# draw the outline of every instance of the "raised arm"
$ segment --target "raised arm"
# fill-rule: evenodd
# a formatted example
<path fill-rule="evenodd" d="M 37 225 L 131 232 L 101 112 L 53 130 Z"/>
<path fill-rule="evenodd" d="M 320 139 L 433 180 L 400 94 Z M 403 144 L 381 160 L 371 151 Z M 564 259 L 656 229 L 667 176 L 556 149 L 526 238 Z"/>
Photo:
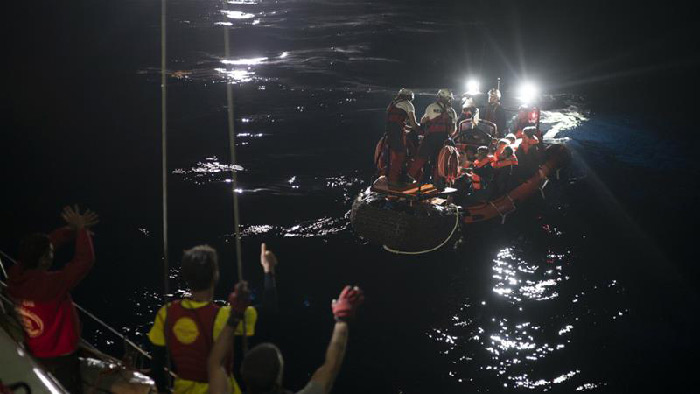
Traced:
<path fill-rule="evenodd" d="M 342 364 L 345 354 L 348 337 L 348 320 L 352 319 L 359 305 L 363 302 L 364 298 L 362 291 L 357 287 L 346 286 L 341 293 L 338 300 L 333 300 L 332 309 L 336 322 L 333 329 L 332 337 L 327 349 L 324 364 L 314 372 L 309 383 L 319 384 L 326 394 L 330 392 Z"/>
<path fill-rule="evenodd" d="M 213 394 L 224 394 L 231 393 L 232 389 L 229 385 L 225 364 L 229 351 L 232 351 L 235 329 L 242 319 L 246 309 L 250 303 L 250 294 L 247 286 L 247 282 L 242 281 L 235 285 L 235 291 L 229 295 L 229 302 L 231 306 L 231 311 L 227 324 L 222 330 L 219 336 L 215 341 L 207 361 L 209 380 L 209 392 Z M 233 362 L 233 353 L 230 361 Z"/>
<path fill-rule="evenodd" d="M 261 310 L 266 314 L 277 314 L 278 310 L 278 301 L 276 285 L 276 274 L 275 269 L 278 263 L 276 256 L 272 251 L 268 250 L 266 244 L 262 242 L 261 247 L 261 252 L 260 259 L 264 274 L 264 290 Z"/>

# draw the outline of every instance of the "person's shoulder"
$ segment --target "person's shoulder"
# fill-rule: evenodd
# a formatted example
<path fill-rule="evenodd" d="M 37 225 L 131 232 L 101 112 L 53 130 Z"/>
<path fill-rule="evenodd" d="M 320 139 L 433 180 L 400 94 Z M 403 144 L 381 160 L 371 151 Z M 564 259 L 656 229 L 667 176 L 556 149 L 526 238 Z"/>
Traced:
<path fill-rule="evenodd" d="M 398 101 L 395 106 L 398 108 L 403 110 L 408 113 L 410 112 L 414 112 L 414 108 L 412 104 L 410 102 L 406 101 Z"/>

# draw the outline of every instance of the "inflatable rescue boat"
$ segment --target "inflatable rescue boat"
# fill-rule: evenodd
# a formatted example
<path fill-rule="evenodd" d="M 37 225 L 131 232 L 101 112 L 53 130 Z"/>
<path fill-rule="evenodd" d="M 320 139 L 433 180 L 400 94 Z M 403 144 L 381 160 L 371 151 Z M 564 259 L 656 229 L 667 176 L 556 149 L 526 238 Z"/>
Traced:
<path fill-rule="evenodd" d="M 570 151 L 562 144 L 540 144 L 540 160 L 535 166 L 534 170 L 515 185 L 485 199 L 456 198 L 464 191 L 449 187 L 459 176 L 459 164 L 469 148 L 484 144 L 493 144 L 490 132 L 485 132 L 483 141 L 472 141 L 461 145 L 458 137 L 450 144 L 446 144 L 437 160 L 434 179 L 441 183 L 442 188 L 431 184 L 413 184 L 402 187 L 390 187 L 385 176 L 381 176 L 369 187 L 358 195 L 353 202 L 350 217 L 351 224 L 356 234 L 371 243 L 381 245 L 388 251 L 401 254 L 420 254 L 436 250 L 447 244 L 461 228 L 470 224 L 498 218 L 504 222 L 507 215 L 515 211 L 522 202 L 534 195 L 544 195 L 543 190 L 552 176 L 558 175 L 558 171 L 570 160 Z M 381 162 L 377 155 L 381 154 L 379 147 L 375 153 L 375 162 Z M 472 138 L 480 139 L 478 135 L 471 132 Z"/>

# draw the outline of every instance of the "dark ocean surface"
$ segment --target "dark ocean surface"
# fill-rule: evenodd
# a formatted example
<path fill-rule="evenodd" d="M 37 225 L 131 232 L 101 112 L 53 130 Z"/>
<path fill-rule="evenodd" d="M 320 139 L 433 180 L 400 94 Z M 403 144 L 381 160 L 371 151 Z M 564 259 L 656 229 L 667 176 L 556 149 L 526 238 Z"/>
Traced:
<path fill-rule="evenodd" d="M 225 81 L 234 84 L 244 275 L 258 292 L 262 285 L 258 246 L 263 241 L 279 256 L 278 285 L 284 315 L 279 326 L 260 328 L 285 354 L 285 384 L 299 390 L 322 361 L 333 323 L 329 304 L 345 284 L 359 284 L 366 292 L 366 303 L 353 327 L 346 360 L 333 391 L 337 393 L 450 393 L 536 391 L 567 392 L 697 392 L 698 325 L 697 191 L 699 186 L 693 123 L 699 54 L 684 9 L 638 7 L 638 3 L 497 1 L 493 2 L 283 1 L 246 0 L 230 1 L 168 1 L 168 71 L 181 77 L 168 77 L 168 174 L 170 260 L 176 277 L 182 250 L 206 242 L 220 250 L 223 267 L 218 296 L 223 299 L 236 280 L 232 242 L 233 216 L 226 121 Z M 160 2 L 133 1 L 24 5 L 11 29 L 1 150 L 4 186 L 0 248 L 14 255 L 19 239 L 30 231 L 49 231 L 60 224 L 58 213 L 65 204 L 78 203 L 99 212 L 102 222 L 95 228 L 96 266 L 74 293 L 75 300 L 140 344 L 147 345 L 146 333 L 162 300 L 162 262 L 160 110 Z M 545 190 L 545 200 L 536 196 L 502 224 L 497 220 L 463 228 L 461 239 L 436 252 L 419 256 L 396 256 L 355 236 L 347 218 L 353 197 L 373 179 L 373 149 L 384 128 L 384 109 L 399 87 L 414 88 L 419 117 L 441 86 L 461 94 L 469 77 L 478 77 L 484 92 L 501 76 L 505 103 L 511 105 L 519 82 L 534 80 L 546 95 L 542 123 L 550 141 L 564 142 L 573 153 L 573 162 Z M 120 355 L 121 343 L 85 319 L 84 337 L 103 349 Z M 230 24 L 232 58 L 224 59 L 223 24 Z M 71 257 L 69 249 L 57 255 L 59 262 Z"/>

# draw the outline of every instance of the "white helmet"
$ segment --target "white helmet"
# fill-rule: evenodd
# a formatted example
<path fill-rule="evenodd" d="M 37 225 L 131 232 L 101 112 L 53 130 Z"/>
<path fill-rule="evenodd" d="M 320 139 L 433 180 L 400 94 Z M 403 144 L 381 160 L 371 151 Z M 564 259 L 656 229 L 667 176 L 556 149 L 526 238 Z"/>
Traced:
<path fill-rule="evenodd" d="M 450 101 L 454 99 L 454 97 L 452 93 L 449 89 L 445 88 L 441 88 L 437 93 L 437 97 L 441 100 L 446 102 Z"/>
<path fill-rule="evenodd" d="M 397 97 L 405 97 L 409 99 L 411 102 L 414 98 L 414 94 L 412 91 L 412 90 L 405 88 L 401 88 L 397 94 Z"/>

